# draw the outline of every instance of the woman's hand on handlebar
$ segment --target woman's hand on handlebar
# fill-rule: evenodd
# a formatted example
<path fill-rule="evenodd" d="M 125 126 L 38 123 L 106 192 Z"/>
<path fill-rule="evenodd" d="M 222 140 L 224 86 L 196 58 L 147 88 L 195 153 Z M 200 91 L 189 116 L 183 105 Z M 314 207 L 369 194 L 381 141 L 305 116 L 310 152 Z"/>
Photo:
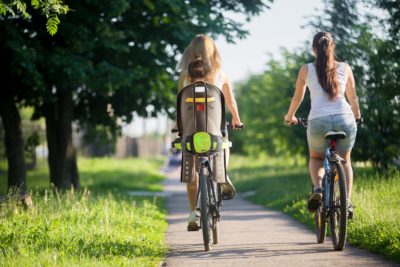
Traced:
<path fill-rule="evenodd" d="M 238 120 L 232 119 L 232 124 L 231 122 L 232 129 L 242 129 L 244 125 L 240 120 Z"/>
<path fill-rule="evenodd" d="M 284 120 L 285 124 L 290 125 L 294 125 L 298 123 L 298 119 L 293 115 L 294 116 L 290 116 L 287 114 L 284 116 Z"/>
<path fill-rule="evenodd" d="M 364 121 L 363 117 L 359 117 L 361 118 L 356 119 L 358 118 L 355 119 L 357 126 L 362 126 L 364 122 Z"/>

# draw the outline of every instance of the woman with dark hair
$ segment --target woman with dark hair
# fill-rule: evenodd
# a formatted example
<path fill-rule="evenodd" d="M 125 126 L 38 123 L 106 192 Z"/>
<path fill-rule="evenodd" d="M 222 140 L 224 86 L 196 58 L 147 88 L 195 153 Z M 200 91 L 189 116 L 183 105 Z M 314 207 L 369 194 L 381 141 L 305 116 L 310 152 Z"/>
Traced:
<path fill-rule="evenodd" d="M 351 69 L 349 65 L 343 62 L 339 62 L 335 60 L 335 43 L 332 35 L 328 32 L 319 32 L 314 36 L 312 46 L 313 52 L 316 57 L 316 61 L 302 66 L 300 70 L 297 78 L 295 91 L 288 111 L 284 118 L 286 124 L 295 124 L 298 122 L 295 114 L 303 99 L 307 87 L 309 88 L 311 100 L 311 109 L 308 118 L 307 138 L 308 142 L 310 158 L 309 165 L 309 169 L 313 186 L 313 191 L 308 201 L 308 209 L 312 212 L 317 211 L 322 195 L 322 178 L 324 174 L 323 163 L 327 142 L 323 136 L 329 131 L 342 131 L 346 132 L 346 138 L 337 143 L 337 150 L 340 156 L 346 160 L 344 164 L 345 174 L 347 178 L 347 187 L 349 203 L 350 203 L 351 193 L 353 178 L 353 172 L 351 164 L 351 151 L 354 145 L 357 129 L 356 124 L 356 120 L 361 118 L 358 100 L 356 93 L 354 77 Z M 351 205 L 348 210 L 352 215 L 353 209 Z"/>

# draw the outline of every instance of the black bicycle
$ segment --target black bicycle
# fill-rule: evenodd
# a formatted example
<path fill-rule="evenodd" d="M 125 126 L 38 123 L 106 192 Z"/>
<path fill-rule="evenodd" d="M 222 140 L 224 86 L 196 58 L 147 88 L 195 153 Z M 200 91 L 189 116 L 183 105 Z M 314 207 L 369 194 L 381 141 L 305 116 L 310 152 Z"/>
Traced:
<path fill-rule="evenodd" d="M 231 142 L 214 136 L 206 132 L 198 132 L 194 134 L 192 139 L 187 141 L 182 141 L 182 139 L 176 139 L 173 143 L 173 147 L 176 149 L 189 151 L 198 156 L 200 163 L 199 169 L 197 171 L 199 175 L 199 190 L 197 196 L 197 205 L 196 210 L 200 211 L 200 227 L 202 230 L 205 251 L 209 251 L 212 247 L 212 244 L 219 244 L 219 234 L 218 223 L 220 219 L 220 208 L 223 199 L 222 196 L 221 184 L 216 183 L 213 177 L 213 161 L 215 156 L 231 146 Z M 242 129 L 244 125 L 237 127 L 237 129 Z M 233 127 L 227 127 L 231 129 Z"/>
<path fill-rule="evenodd" d="M 336 150 L 337 141 L 346 137 L 346 133 L 342 131 L 330 131 L 325 134 L 325 138 L 329 141 L 329 145 L 325 152 L 324 167 L 325 173 L 322 180 L 322 186 L 323 196 L 314 217 L 315 221 L 315 230 L 318 243 L 323 243 L 326 237 L 327 221 L 329 219 L 333 245 L 335 250 L 339 251 L 344 249 L 347 234 L 348 212 L 348 204 L 346 178 L 343 165 L 346 161 L 339 156 Z M 303 118 L 298 118 L 298 124 L 299 124 L 307 128 L 308 120 Z"/>

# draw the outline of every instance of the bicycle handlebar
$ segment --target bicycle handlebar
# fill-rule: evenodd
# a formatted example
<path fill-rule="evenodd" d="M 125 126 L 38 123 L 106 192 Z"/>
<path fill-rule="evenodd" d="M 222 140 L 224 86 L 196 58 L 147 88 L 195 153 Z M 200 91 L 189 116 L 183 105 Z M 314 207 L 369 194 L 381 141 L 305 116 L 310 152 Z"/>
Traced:
<path fill-rule="evenodd" d="M 308 119 L 306 118 L 299 118 L 296 120 L 298 120 L 297 124 L 299 124 L 305 127 L 307 127 L 308 123 Z"/>
<path fill-rule="evenodd" d="M 244 128 L 244 124 L 242 124 L 238 126 L 234 127 L 229 123 L 227 123 L 227 128 L 230 129 L 240 130 Z"/>
<path fill-rule="evenodd" d="M 240 130 L 244 129 L 244 124 L 241 125 L 234 128 L 231 124 L 227 123 L 227 128 L 230 130 L 234 129 L 236 130 Z M 173 128 L 172 130 L 171 128 L 171 133 L 179 133 L 179 130 L 175 128 Z"/>
<path fill-rule="evenodd" d="M 307 127 L 308 123 L 308 119 L 306 118 L 297 118 L 297 120 L 298 120 L 296 124 L 290 124 L 293 125 L 299 124 L 305 127 Z M 362 118 L 356 119 L 356 123 L 359 127 L 360 126 L 363 124 L 363 117 L 360 117 Z"/>

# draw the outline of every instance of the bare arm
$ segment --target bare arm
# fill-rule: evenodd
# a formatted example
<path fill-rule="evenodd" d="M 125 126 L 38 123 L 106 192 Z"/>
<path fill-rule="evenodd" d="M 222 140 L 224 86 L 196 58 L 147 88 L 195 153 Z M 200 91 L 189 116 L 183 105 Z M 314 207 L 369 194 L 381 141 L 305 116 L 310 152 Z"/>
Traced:
<path fill-rule="evenodd" d="M 350 67 L 346 64 L 346 75 L 348 78 L 346 83 L 346 87 L 345 94 L 350 105 L 355 118 L 357 119 L 361 118 L 361 116 L 358 99 L 356 92 L 355 86 L 355 82 L 354 78 L 353 73 Z"/>
<path fill-rule="evenodd" d="M 307 65 L 303 65 L 299 72 L 296 83 L 295 91 L 292 99 L 290 105 L 289 109 L 287 113 L 284 118 L 286 123 L 292 124 L 293 123 L 297 123 L 297 119 L 295 116 L 296 112 L 303 100 L 306 89 L 306 80 L 308 72 L 308 70 Z"/>
<path fill-rule="evenodd" d="M 241 121 L 240 120 L 239 114 L 236 101 L 233 92 L 231 84 L 230 84 L 228 79 L 225 74 L 223 78 L 224 83 L 223 81 L 222 91 L 225 99 L 226 105 L 227 103 L 228 108 L 232 115 L 232 126 L 234 127 L 242 125 Z"/>

